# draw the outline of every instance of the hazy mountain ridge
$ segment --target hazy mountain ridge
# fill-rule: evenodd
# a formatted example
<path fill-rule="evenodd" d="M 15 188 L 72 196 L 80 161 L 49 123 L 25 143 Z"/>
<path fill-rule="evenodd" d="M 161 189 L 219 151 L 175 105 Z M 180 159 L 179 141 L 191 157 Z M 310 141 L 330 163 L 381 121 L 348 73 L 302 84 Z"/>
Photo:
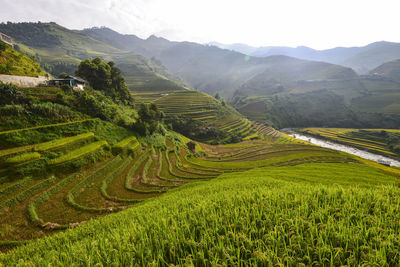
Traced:
<path fill-rule="evenodd" d="M 124 35 L 107 28 L 94 28 L 81 31 L 72 31 L 53 23 L 24 23 L 20 24 L 0 24 L 0 30 L 9 28 L 11 37 L 16 32 L 16 39 L 24 44 L 41 58 L 41 63 L 50 64 L 57 62 L 76 62 L 82 59 L 100 56 L 105 60 L 114 60 L 121 69 L 131 90 L 145 92 L 162 92 L 185 89 L 173 77 L 180 77 L 192 87 L 212 95 L 218 92 L 227 99 L 251 119 L 264 120 L 278 127 L 297 126 L 335 126 L 335 127 L 356 125 L 360 127 L 396 127 L 400 121 L 398 117 L 400 113 L 400 84 L 394 80 L 384 76 L 369 75 L 359 76 L 353 69 L 325 62 L 304 60 L 287 56 L 254 57 L 226 49 L 189 42 L 172 42 L 160 37 L 152 36 L 146 39 L 141 39 L 133 35 Z M 45 34 L 51 37 L 49 42 L 44 44 L 34 38 L 40 38 L 40 34 L 24 35 L 29 27 L 44 29 Z M 247 108 L 260 101 L 266 103 L 267 109 L 261 105 L 260 115 L 252 109 L 252 115 L 247 112 Z M 381 45 L 377 44 L 371 47 L 379 50 Z"/>
<path fill-rule="evenodd" d="M 400 59 L 400 43 L 380 41 L 369 44 L 365 46 L 355 47 L 338 47 L 322 50 L 318 50 L 303 46 L 294 47 L 276 46 L 253 47 L 242 44 L 235 44 L 229 45 L 213 42 L 208 44 L 217 46 L 221 48 L 232 50 L 247 54 L 251 56 L 260 57 L 267 57 L 273 55 L 284 55 L 308 60 L 321 61 L 337 64 L 353 68 L 355 70 L 359 73 L 366 73 L 372 69 L 384 63 L 385 62 Z"/>
<path fill-rule="evenodd" d="M 397 102 L 400 91 L 400 84 L 383 76 L 378 77 L 371 75 L 360 76 L 351 68 L 320 61 L 322 59 L 338 62 L 355 57 L 360 48 L 336 48 L 325 51 L 318 51 L 305 47 L 289 50 L 291 56 L 298 56 L 299 51 L 318 61 L 312 61 L 281 55 L 271 55 L 265 58 L 250 56 L 213 45 L 204 45 L 188 42 L 170 42 L 163 38 L 152 36 L 145 40 L 130 37 L 134 42 L 128 43 L 128 36 L 124 35 L 117 39 L 121 42 L 118 47 L 124 47 L 138 53 L 145 53 L 150 57 L 156 57 L 174 74 L 184 79 L 193 87 L 210 94 L 218 92 L 231 99 L 231 103 L 241 112 L 251 119 L 265 121 L 274 125 L 278 128 L 292 126 L 300 127 L 309 125 L 339 127 L 396 127 L 400 121 L 400 111 Z M 96 37 L 106 40 L 110 31 L 118 37 L 118 33 L 108 29 L 101 30 L 95 29 Z M 368 45 L 368 49 L 382 49 L 386 43 L 377 43 Z M 282 47 L 270 48 L 270 53 L 278 53 L 288 48 Z M 243 52 L 248 52 L 252 48 L 245 45 L 235 44 Z M 95 37 L 94 32 L 89 35 Z"/>
<path fill-rule="evenodd" d="M 387 62 L 370 71 L 370 74 L 373 75 L 377 75 L 381 76 L 386 77 L 395 81 L 400 82 L 400 60 L 397 60 L 393 61 Z"/>
<path fill-rule="evenodd" d="M 129 51 L 123 50 L 93 38 L 81 32 L 70 30 L 55 23 L 0 23 L 0 31 L 14 38 L 18 44 L 22 49 L 35 56 L 44 68 L 54 75 L 58 75 L 61 71 L 72 73 L 80 61 L 89 58 L 101 57 L 104 61 L 114 61 L 121 70 L 125 76 L 128 84 L 131 89 L 140 90 L 150 90 L 155 86 L 162 86 L 164 90 L 182 90 L 182 85 L 173 81 L 174 77 L 159 61 L 149 59 L 141 55 Z"/>
<path fill-rule="evenodd" d="M 94 38 L 143 55 L 157 58 L 174 74 L 182 78 L 195 88 L 211 94 L 218 92 L 222 93 L 228 97 L 232 96 L 235 91 L 240 88 L 248 81 L 254 77 L 263 73 L 268 74 L 273 78 L 280 80 L 327 79 L 343 79 L 343 77 L 356 77 L 357 75 L 353 70 L 343 67 L 323 62 L 313 62 L 287 57 L 270 57 L 266 58 L 250 57 L 234 51 L 219 48 L 215 46 L 203 45 L 190 42 L 171 42 L 163 38 L 152 36 L 145 40 L 132 35 L 122 35 L 108 28 L 94 28 L 84 30 L 83 32 Z M 272 77 L 275 74 L 280 77 Z M 274 71 L 279 68 L 278 72 Z"/>

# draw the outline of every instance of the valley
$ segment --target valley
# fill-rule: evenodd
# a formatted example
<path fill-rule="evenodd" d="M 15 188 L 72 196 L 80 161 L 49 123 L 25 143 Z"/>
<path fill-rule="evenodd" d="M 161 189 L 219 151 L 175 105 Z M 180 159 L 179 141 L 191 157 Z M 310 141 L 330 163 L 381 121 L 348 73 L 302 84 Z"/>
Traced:
<path fill-rule="evenodd" d="M 344 142 L 341 140 L 330 138 L 322 137 L 325 139 L 321 139 L 321 137 L 316 135 L 310 135 L 306 132 L 295 132 L 291 129 L 287 129 L 289 135 L 297 139 L 306 141 L 306 142 L 317 145 L 323 147 L 345 152 L 368 160 L 374 161 L 380 164 L 395 167 L 400 167 L 400 161 L 397 160 L 398 154 L 390 152 L 385 152 L 375 147 L 371 148 L 371 143 L 363 146 L 360 140 L 354 141 L 352 143 Z M 324 129 L 327 130 L 333 130 L 331 129 Z"/>
<path fill-rule="evenodd" d="M 16 83 L 0 82 L 0 266 L 333 266 L 398 266 L 400 262 L 400 195 L 399 190 L 400 168 L 396 164 L 400 158 L 400 67 L 397 43 L 379 42 L 362 47 L 315 50 L 307 48 L 233 46 L 169 40 L 153 35 L 143 39 L 131 34 L 122 34 L 104 26 L 73 30 L 53 22 L 1 22 L 0 32 L 8 41 L 0 41 L 0 73 Z M 38 77 L 45 79 L 36 85 L 22 85 L 17 79 Z M 354 149 L 374 154 L 372 159 L 347 151 Z M 372 161 L 383 156 L 392 160 L 392 166 L 386 162 Z M 328 142 L 335 142 L 334 146 L 324 146 Z M 295 134 L 283 128 L 293 128 Z M 312 138 L 321 142 L 306 142 Z M 336 148 L 346 146 L 344 152 Z"/>

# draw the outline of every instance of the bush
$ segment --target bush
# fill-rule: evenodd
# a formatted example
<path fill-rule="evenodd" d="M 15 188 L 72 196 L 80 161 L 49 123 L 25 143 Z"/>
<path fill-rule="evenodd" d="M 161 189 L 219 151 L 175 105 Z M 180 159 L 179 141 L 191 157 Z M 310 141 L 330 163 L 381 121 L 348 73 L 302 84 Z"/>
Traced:
<path fill-rule="evenodd" d="M 20 115 L 24 113 L 25 109 L 22 105 L 6 105 L 2 107 L 0 107 L 0 115 L 5 116 L 16 116 Z"/>
<path fill-rule="evenodd" d="M 60 85 L 62 86 L 60 87 L 65 94 L 72 94 L 73 90 L 71 86 L 66 84 L 62 84 L 64 85 Z"/>
<path fill-rule="evenodd" d="M 10 83 L 4 83 L 0 80 L 0 105 L 10 105 L 19 104 L 24 102 L 24 94 L 14 85 Z"/>
<path fill-rule="evenodd" d="M 0 41 L 0 51 L 5 51 L 7 47 L 7 44 L 2 41 Z"/>

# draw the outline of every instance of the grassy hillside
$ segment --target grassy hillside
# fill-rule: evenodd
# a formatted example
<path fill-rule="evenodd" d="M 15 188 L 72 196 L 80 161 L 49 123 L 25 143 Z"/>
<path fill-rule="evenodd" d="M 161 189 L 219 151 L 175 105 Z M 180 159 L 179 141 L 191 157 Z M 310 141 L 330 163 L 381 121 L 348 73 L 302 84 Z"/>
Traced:
<path fill-rule="evenodd" d="M 67 29 L 54 23 L 0 23 L 0 30 L 15 39 L 23 50 L 37 57 L 44 68 L 52 74 L 57 75 L 63 71 L 72 74 L 81 60 L 88 58 L 100 57 L 106 61 L 114 61 L 124 74 L 131 90 L 167 90 L 177 90 L 182 89 L 182 86 L 175 82 L 170 80 L 172 77 L 165 68 L 159 62 L 152 60 L 131 52 L 124 51 L 89 37 L 87 35 Z"/>
<path fill-rule="evenodd" d="M 273 79 L 265 81 L 263 77 L 255 77 L 247 82 L 241 89 L 237 90 L 230 103 L 251 120 L 266 121 L 277 128 L 292 127 L 305 127 L 310 126 L 321 127 L 377 128 L 397 128 L 400 122 L 399 98 L 400 94 L 400 83 L 383 76 L 367 75 L 360 78 L 345 80 L 307 80 L 288 83 L 281 83 Z"/>
<path fill-rule="evenodd" d="M 53 88 L 28 88 L 21 90 L 9 85 L 2 85 L 2 94 L 10 94 L 0 100 L 1 126 L 0 135 L 0 265 L 90 265 L 181 264 L 208 265 L 290 264 L 301 263 L 308 265 L 318 263 L 355 265 L 362 264 L 394 265 L 399 250 L 397 246 L 398 195 L 397 184 L 400 170 L 369 162 L 347 154 L 307 144 L 283 134 L 267 125 L 249 122 L 222 100 L 200 92 L 187 90 L 163 94 L 154 101 L 165 111 L 167 124 L 184 121 L 213 133 L 223 132 L 231 140 L 204 140 L 212 143 L 216 141 L 233 141 L 233 137 L 241 137 L 242 142 L 220 145 L 212 145 L 193 140 L 160 126 L 151 135 L 143 136 L 133 131 L 135 123 L 156 112 L 149 104 L 147 114 L 141 108 L 137 111 L 130 105 L 118 105 L 99 91 L 71 92 Z"/>
<path fill-rule="evenodd" d="M 178 76 L 187 81 L 190 86 L 213 95 L 217 92 L 228 98 L 233 106 L 252 120 L 265 121 L 278 128 L 291 126 L 302 127 L 314 126 L 376 128 L 396 128 L 400 121 L 399 91 L 400 83 L 392 77 L 369 75 L 360 77 L 351 69 L 327 63 L 301 60 L 283 56 L 272 56 L 265 58 L 250 57 L 233 51 L 187 42 L 171 42 L 165 39 L 152 36 L 145 40 L 132 35 L 123 35 L 106 28 L 98 28 L 81 31 L 71 31 L 53 23 L 8 23 L 0 25 L 0 30 L 12 36 L 19 42 L 22 49 L 38 58 L 43 66 L 54 74 L 64 71 L 73 72 L 79 59 L 99 56 L 106 60 L 114 60 L 122 70 L 130 89 L 134 91 L 140 102 L 150 102 L 168 93 L 185 89 L 182 82 L 172 75 Z M 375 51 L 378 56 L 395 51 L 397 45 L 389 43 L 376 43 L 365 47 L 364 51 Z M 147 59 L 134 53 L 139 53 L 153 59 Z M 169 68 L 173 75 L 169 73 L 163 65 Z M 394 49 L 385 49 L 389 46 Z"/>
<path fill-rule="evenodd" d="M 210 94 L 217 92 L 229 97 L 244 83 L 256 75 L 264 75 L 271 72 L 271 75 L 278 80 L 283 79 L 296 80 L 300 77 L 303 79 L 334 79 L 354 77 L 355 73 L 349 69 L 334 65 L 320 62 L 312 62 L 299 60 L 287 57 L 279 57 L 261 58 L 251 57 L 236 52 L 218 48 L 214 46 L 207 46 L 189 42 L 171 42 L 165 39 L 152 36 L 145 40 L 139 38 L 133 35 L 122 35 L 116 32 L 106 28 L 96 28 L 83 31 L 83 33 L 94 38 L 123 49 L 135 52 L 150 57 L 155 57 L 161 61 L 172 73 L 182 78 L 195 88 Z"/>
<path fill-rule="evenodd" d="M 222 100 L 218 100 L 211 96 L 197 91 L 179 91 L 162 96 L 153 102 L 158 105 L 160 109 L 164 111 L 167 117 L 167 121 L 175 119 L 175 116 L 179 116 L 180 118 L 191 119 L 202 123 L 202 128 L 213 128 L 222 134 L 218 136 L 205 136 L 197 138 L 199 140 L 210 143 L 223 142 L 232 142 L 232 137 L 236 137 L 240 140 L 249 136 L 253 135 L 256 131 L 253 129 L 252 124 L 234 109 Z"/>
<path fill-rule="evenodd" d="M 245 45 L 236 44 L 232 45 L 224 45 L 216 43 L 214 44 L 219 47 L 236 51 L 252 56 L 259 57 L 266 57 L 276 55 L 283 55 L 308 60 L 328 62 L 333 64 L 337 64 L 352 68 L 360 73 L 367 73 L 371 70 L 388 61 L 396 60 L 400 58 L 400 43 L 385 42 L 383 41 L 360 47 L 336 47 L 331 49 L 321 50 L 316 50 L 305 46 L 291 47 L 280 47 L 276 46 L 258 47 L 249 47 Z"/>
<path fill-rule="evenodd" d="M 11 46 L 1 41 L 0 42 L 0 74 L 16 75 L 21 76 L 29 76 L 33 77 L 46 75 L 46 72 L 42 70 L 39 64 L 35 60 L 35 58 L 26 55 L 17 51 Z"/>
<path fill-rule="evenodd" d="M 400 59 L 400 43 L 385 42 L 383 41 L 370 44 L 362 48 L 360 52 L 348 58 L 342 62 L 343 65 L 348 66 L 354 69 L 360 73 L 367 73 L 371 70 L 377 67 L 386 62 L 395 60 Z"/>
<path fill-rule="evenodd" d="M 153 200 L 149 200 L 131 209 L 86 224 L 76 229 L 37 241 L 0 256 L 0 261 L 6 265 L 18 263 L 43 265 L 54 264 L 71 265 L 75 264 L 94 265 L 176 264 L 213 265 L 277 265 L 315 264 L 338 265 L 397 265 L 399 256 L 398 238 L 400 230 L 394 224 L 399 218 L 399 196 L 395 178 L 383 174 L 371 167 L 355 164 L 322 164 L 314 163 L 287 167 L 274 167 L 254 169 L 246 172 L 224 174 L 213 181 L 191 183 Z"/>
<path fill-rule="evenodd" d="M 400 124 L 400 115 L 397 102 L 400 84 L 394 80 L 382 80 L 382 77 L 358 76 L 352 69 L 328 63 L 296 59 L 285 56 L 277 56 L 286 49 L 275 48 L 267 58 L 252 57 L 230 50 L 221 49 L 215 46 L 208 46 L 187 42 L 171 42 L 165 39 L 152 36 L 145 40 L 132 35 L 123 35 L 106 28 L 85 29 L 82 33 L 117 47 L 151 57 L 156 57 L 174 74 L 183 78 L 194 88 L 212 95 L 218 92 L 228 99 L 234 107 L 251 120 L 267 122 L 276 127 L 299 127 L 312 126 L 393 128 Z M 297 48 L 291 53 L 282 53 L 286 55 L 295 56 L 299 53 L 315 54 L 315 57 L 308 57 L 308 59 L 329 61 L 335 59 L 337 64 L 363 51 L 370 57 L 377 51 L 377 60 L 384 60 L 383 53 L 394 57 L 396 44 L 378 43 L 361 48 L 337 48 L 325 51 L 315 51 L 302 47 Z M 145 101 L 151 101 L 155 97 L 143 91 L 139 97 L 143 97 Z"/>
<path fill-rule="evenodd" d="M 372 75 L 376 75 L 383 76 L 395 81 L 400 82 L 400 59 L 398 60 L 391 61 L 383 64 L 374 69 L 369 72 Z"/>
<path fill-rule="evenodd" d="M 251 168 L 295 165 L 312 162 L 358 162 L 353 158 L 344 154 L 296 142 L 260 125 L 256 128 L 263 140 L 247 141 L 237 144 L 213 146 L 196 142 L 194 151 L 189 150 L 186 144 L 191 140 L 172 132 L 167 132 L 144 137 L 136 136 L 128 130 L 97 119 L 83 120 L 4 131 L 0 132 L 1 149 L 0 154 L 0 214 L 6 213 L 11 216 L 0 216 L 1 236 L 0 249 L 7 250 L 28 240 L 51 234 L 62 229 L 73 228 L 89 220 L 106 214 L 123 210 L 146 199 L 157 197 L 174 188 L 187 183 L 212 179 L 223 173 L 247 170 Z"/>

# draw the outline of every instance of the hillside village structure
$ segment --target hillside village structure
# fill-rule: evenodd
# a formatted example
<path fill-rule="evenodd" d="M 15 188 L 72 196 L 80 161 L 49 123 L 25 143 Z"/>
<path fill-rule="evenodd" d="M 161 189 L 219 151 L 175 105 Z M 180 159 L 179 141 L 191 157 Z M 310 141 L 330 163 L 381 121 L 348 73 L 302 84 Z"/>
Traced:
<path fill-rule="evenodd" d="M 52 86 L 60 86 L 65 84 L 70 86 L 74 89 L 72 90 L 82 91 L 84 90 L 84 86 L 89 84 L 88 83 L 88 82 L 82 78 L 70 75 L 66 77 L 61 79 L 54 79 L 49 81 L 48 84 Z"/>
<path fill-rule="evenodd" d="M 14 40 L 9 36 L 0 32 L 0 41 L 2 41 L 8 44 L 13 46 L 14 42 Z"/>

